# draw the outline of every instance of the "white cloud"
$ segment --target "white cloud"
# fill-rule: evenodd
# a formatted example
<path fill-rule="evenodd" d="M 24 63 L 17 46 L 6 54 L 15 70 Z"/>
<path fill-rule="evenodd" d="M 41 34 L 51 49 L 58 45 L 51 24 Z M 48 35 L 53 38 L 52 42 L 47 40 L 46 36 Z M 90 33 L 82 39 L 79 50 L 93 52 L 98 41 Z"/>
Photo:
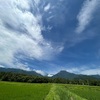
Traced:
<path fill-rule="evenodd" d="M 40 60 L 49 60 L 55 55 L 61 52 L 63 48 L 63 47 L 52 46 L 52 44 L 44 39 L 42 35 L 42 16 L 40 12 L 39 14 L 39 10 L 36 14 L 34 14 L 30 11 L 31 5 L 32 0 L 9 0 L 3 1 L 5 0 L 0 0 L 0 63 L 8 66 L 20 68 L 18 67 L 19 65 L 21 69 L 27 69 L 26 64 L 25 66 L 19 62 L 18 63 L 18 58 L 17 61 L 15 55 L 19 53 L 19 52 L 30 58 Z M 35 10 L 39 7 L 37 6 L 32 6 L 34 9 Z M 39 2 L 39 0 L 35 1 L 37 5 Z"/>
<path fill-rule="evenodd" d="M 49 21 L 55 16 L 51 16 L 47 18 L 47 21 Z"/>
<path fill-rule="evenodd" d="M 44 76 L 47 76 L 47 73 L 46 73 L 41 70 L 34 70 L 35 72 Z"/>
<path fill-rule="evenodd" d="M 78 16 L 77 17 L 79 24 L 78 22 L 78 27 L 76 28 L 76 32 L 79 33 L 83 32 L 87 26 L 88 26 L 91 21 L 93 17 L 93 15 L 96 10 L 96 9 L 100 3 L 100 1 L 98 0 L 86 0 L 83 5 L 82 9 L 80 11 Z"/>
<path fill-rule="evenodd" d="M 100 76 L 100 68 L 96 68 L 94 69 L 90 69 L 82 71 L 81 74 L 92 75 L 94 75 L 99 74 Z"/>
<path fill-rule="evenodd" d="M 1 68 L 4 68 L 6 66 L 0 65 Z"/>
<path fill-rule="evenodd" d="M 38 4 L 40 3 L 40 0 L 34 0 L 35 3 Z"/>
<path fill-rule="evenodd" d="M 51 6 L 49 2 L 44 8 L 44 11 L 48 11 L 49 10 Z"/>
<path fill-rule="evenodd" d="M 73 73 L 87 75 L 94 75 L 99 74 L 100 76 L 100 67 L 94 68 L 90 68 L 87 66 L 83 66 L 79 67 L 67 68 L 67 71 Z M 93 65 L 88 65 L 91 66 Z"/>
<path fill-rule="evenodd" d="M 52 77 L 54 75 L 52 74 L 48 74 L 48 77 Z"/>
<path fill-rule="evenodd" d="M 28 66 L 27 64 L 17 63 L 16 64 L 16 68 L 19 69 L 26 70 L 27 71 L 31 71 L 31 70 Z"/>

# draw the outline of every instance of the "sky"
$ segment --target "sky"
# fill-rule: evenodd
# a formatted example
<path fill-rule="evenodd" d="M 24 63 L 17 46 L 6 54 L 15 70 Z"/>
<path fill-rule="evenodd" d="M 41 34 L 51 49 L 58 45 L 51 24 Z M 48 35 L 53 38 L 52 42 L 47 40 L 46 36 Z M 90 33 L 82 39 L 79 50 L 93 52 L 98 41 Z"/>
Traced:
<path fill-rule="evenodd" d="M 19 69 L 28 70 L 28 71 L 33 70 L 40 74 L 45 75 L 46 73 L 50 74 L 54 74 L 60 71 L 60 70 L 64 70 L 68 71 L 72 73 L 81 74 L 85 74 L 89 75 L 94 74 L 100 74 L 100 5 L 100 0 L 0 0 L 0 67 L 9 68 L 15 68 Z"/>

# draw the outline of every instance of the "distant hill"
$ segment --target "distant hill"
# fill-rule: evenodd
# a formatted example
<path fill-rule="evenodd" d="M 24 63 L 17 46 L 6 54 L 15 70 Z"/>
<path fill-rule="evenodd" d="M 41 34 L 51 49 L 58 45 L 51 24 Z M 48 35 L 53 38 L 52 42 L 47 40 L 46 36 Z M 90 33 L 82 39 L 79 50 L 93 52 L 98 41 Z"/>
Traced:
<path fill-rule="evenodd" d="M 64 71 L 61 71 L 51 77 L 56 78 L 62 78 L 69 79 L 73 79 L 77 77 L 77 75 L 72 73 L 70 73 L 66 71 L 62 70 Z"/>
<path fill-rule="evenodd" d="M 100 75 L 90 75 L 95 78 L 100 79 Z"/>
<path fill-rule="evenodd" d="M 0 68 L 0 72 L 10 72 L 23 74 L 31 75 L 38 76 L 42 76 L 42 75 L 37 73 L 34 71 L 27 71 L 19 69 L 9 68 Z"/>
<path fill-rule="evenodd" d="M 100 75 L 83 75 L 79 74 L 81 75 L 77 74 L 71 73 L 64 70 L 61 71 L 51 77 L 54 78 L 58 78 L 71 79 L 100 79 Z M 44 77 L 42 75 L 34 71 L 27 71 L 19 69 L 9 68 L 0 68 L 0 72 L 10 72 L 24 74 L 36 76 L 39 76 L 42 77 L 40 76 Z M 46 76 L 47 76 L 47 75 L 46 74 Z M 49 75 L 48 74 L 48 76 L 49 76 Z"/>
<path fill-rule="evenodd" d="M 80 80 L 78 79 L 87 80 L 92 80 L 97 79 L 97 78 L 90 75 L 76 75 L 78 76 L 74 78 L 76 79 Z"/>
<path fill-rule="evenodd" d="M 77 74 L 71 73 L 64 70 L 62 71 L 61 71 L 51 77 L 54 78 L 59 78 L 72 79 L 100 79 L 100 75 L 83 75 L 79 74 L 81 75 Z"/>

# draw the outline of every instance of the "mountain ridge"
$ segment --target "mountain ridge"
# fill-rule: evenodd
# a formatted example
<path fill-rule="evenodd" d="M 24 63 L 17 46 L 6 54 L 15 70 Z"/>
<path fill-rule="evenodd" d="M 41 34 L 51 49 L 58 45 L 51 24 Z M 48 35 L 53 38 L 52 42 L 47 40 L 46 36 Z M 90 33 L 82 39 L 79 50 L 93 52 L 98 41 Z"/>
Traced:
<path fill-rule="evenodd" d="M 100 75 L 87 75 L 79 74 L 71 73 L 65 70 L 62 70 L 60 71 L 56 74 L 52 75 L 51 78 L 58 78 L 71 79 L 100 79 Z M 40 74 L 35 71 L 28 71 L 20 69 L 8 68 L 4 68 L 0 67 L 0 72 L 11 72 L 25 74 L 30 75 L 43 77 L 44 76 Z M 46 77 L 49 77 L 49 74 L 47 74 Z"/>
<path fill-rule="evenodd" d="M 10 68 L 4 68 L 0 67 L 0 72 L 11 72 L 23 74 L 31 75 L 38 76 L 42 76 L 42 75 L 34 71 L 28 71 L 20 69 Z"/>
<path fill-rule="evenodd" d="M 51 77 L 54 78 L 59 78 L 72 79 L 100 79 L 100 75 L 90 75 L 76 74 L 65 71 L 67 70 L 62 70 L 56 74 Z"/>

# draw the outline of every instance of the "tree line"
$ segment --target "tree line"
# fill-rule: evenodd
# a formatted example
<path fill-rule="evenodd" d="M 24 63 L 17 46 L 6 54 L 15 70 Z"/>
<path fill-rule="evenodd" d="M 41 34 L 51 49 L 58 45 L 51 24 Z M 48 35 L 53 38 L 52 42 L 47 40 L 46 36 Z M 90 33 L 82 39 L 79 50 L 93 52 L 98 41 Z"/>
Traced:
<path fill-rule="evenodd" d="M 5 81 L 16 82 L 20 82 L 35 83 L 56 83 L 71 84 L 84 85 L 99 86 L 100 86 L 100 80 L 96 79 L 84 79 L 86 78 L 82 79 L 79 78 L 75 79 L 70 79 L 56 78 L 44 77 L 40 76 L 36 76 L 23 74 L 18 73 L 6 72 L 0 72 L 0 81 Z"/>

